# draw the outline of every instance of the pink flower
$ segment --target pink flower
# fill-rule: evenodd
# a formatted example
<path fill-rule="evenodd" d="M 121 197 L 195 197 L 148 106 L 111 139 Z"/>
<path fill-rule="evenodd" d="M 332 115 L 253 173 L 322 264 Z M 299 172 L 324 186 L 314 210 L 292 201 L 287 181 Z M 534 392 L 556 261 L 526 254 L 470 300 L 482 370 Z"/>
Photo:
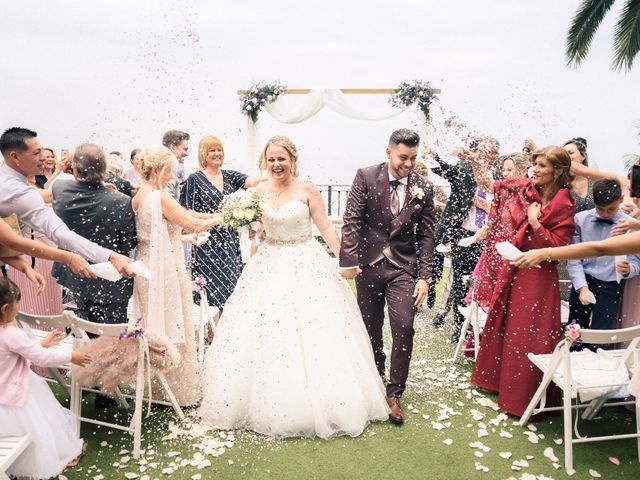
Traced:
<path fill-rule="evenodd" d="M 579 339 L 581 335 L 579 326 L 574 326 L 567 331 L 567 335 L 570 340 L 575 341 Z"/>

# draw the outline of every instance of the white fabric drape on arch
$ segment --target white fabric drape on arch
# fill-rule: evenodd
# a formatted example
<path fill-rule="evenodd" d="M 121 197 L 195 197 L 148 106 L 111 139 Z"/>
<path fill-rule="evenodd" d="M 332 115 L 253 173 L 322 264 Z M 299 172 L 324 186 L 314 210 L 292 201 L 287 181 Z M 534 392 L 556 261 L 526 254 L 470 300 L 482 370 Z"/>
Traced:
<path fill-rule="evenodd" d="M 304 98 L 304 102 L 293 109 L 287 109 L 280 98 L 274 102 L 265 106 L 263 110 L 280 122 L 290 124 L 300 123 L 313 116 L 326 107 L 346 117 L 361 120 L 385 120 L 396 116 L 406 111 L 408 107 L 401 108 L 389 106 L 379 111 L 364 111 L 350 102 L 347 95 L 336 89 L 313 89 Z M 245 171 L 250 172 L 255 171 L 259 160 L 260 150 L 259 120 L 254 124 L 251 119 L 247 116 L 247 154 Z M 430 143 L 431 131 L 429 122 L 425 115 L 420 110 L 420 135 L 424 142 Z"/>

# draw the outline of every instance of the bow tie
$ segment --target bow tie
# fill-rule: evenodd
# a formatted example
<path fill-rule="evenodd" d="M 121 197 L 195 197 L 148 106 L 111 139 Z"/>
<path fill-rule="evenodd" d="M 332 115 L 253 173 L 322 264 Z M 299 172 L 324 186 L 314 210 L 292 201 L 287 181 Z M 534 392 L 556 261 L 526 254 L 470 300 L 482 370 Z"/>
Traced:
<path fill-rule="evenodd" d="M 592 220 L 595 223 L 601 223 L 610 225 L 614 225 L 616 223 L 612 220 L 610 219 L 600 218 L 602 217 L 597 217 Z"/>
<path fill-rule="evenodd" d="M 399 180 L 392 180 L 391 182 L 390 180 L 390 185 L 394 190 L 398 188 L 401 183 Z"/>

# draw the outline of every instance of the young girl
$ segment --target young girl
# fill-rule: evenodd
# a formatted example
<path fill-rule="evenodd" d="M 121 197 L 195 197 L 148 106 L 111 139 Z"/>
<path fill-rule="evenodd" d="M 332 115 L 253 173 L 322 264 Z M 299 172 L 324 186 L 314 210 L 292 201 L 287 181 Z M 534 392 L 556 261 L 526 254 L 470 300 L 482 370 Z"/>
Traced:
<path fill-rule="evenodd" d="M 91 360 L 89 354 L 78 352 L 67 353 L 48 348 L 58 344 L 65 334 L 55 329 L 39 342 L 30 338 L 25 331 L 16 324 L 16 315 L 19 310 L 20 292 L 17 286 L 7 278 L 0 278 L 0 431 L 3 436 L 18 436 L 29 434 L 31 442 L 29 446 L 8 470 L 8 474 L 21 478 L 44 479 L 56 476 L 82 452 L 83 442 L 76 434 L 75 417 L 71 412 L 60 405 L 43 379 L 30 370 L 30 363 L 43 367 L 59 365 L 70 361 L 77 365 L 87 365 Z"/>

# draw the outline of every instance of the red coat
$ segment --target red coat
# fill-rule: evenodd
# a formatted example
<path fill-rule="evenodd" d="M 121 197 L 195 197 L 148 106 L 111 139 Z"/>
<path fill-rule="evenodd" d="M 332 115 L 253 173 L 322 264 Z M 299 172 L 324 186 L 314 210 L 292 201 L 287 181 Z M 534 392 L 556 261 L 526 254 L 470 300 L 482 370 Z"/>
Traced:
<path fill-rule="evenodd" d="M 503 411 L 521 417 L 542 380 L 542 373 L 526 358 L 529 351 L 538 354 L 551 353 L 561 337 L 560 302 L 557 262 L 542 262 L 541 268 L 516 269 L 506 261 L 492 262 L 490 271 L 493 278 L 493 289 L 490 295 L 488 316 L 471 381 L 479 387 L 499 393 L 498 403 Z M 496 241 L 509 240 L 522 251 L 540 248 L 570 245 L 575 227 L 574 219 L 575 202 L 568 188 L 561 188 L 546 207 L 542 211 L 539 219 L 542 226 L 535 233 L 527 220 L 527 207 L 534 202 L 541 202 L 540 194 L 530 180 L 496 182 L 494 205 L 486 249 L 494 248 Z M 486 282 L 481 288 L 480 297 L 488 298 Z M 494 258 L 492 253 L 486 258 Z"/>

